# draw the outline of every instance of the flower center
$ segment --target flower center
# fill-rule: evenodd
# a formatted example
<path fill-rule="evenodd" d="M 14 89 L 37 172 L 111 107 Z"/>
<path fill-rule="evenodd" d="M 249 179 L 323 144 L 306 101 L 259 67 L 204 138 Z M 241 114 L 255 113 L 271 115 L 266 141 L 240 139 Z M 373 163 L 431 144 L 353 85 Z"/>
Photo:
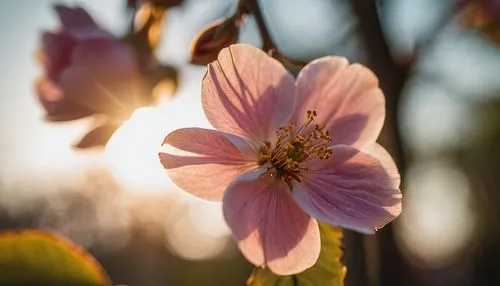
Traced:
<path fill-rule="evenodd" d="M 303 179 L 303 172 L 310 169 L 302 164 L 314 158 L 325 160 L 329 159 L 332 154 L 332 150 L 328 148 L 329 144 L 332 139 L 327 130 L 316 124 L 312 129 L 308 128 L 317 116 L 317 111 L 308 110 L 306 119 L 301 126 L 297 130 L 294 121 L 284 127 L 279 128 L 276 132 L 276 141 L 274 146 L 268 141 L 264 141 L 259 150 L 259 157 L 258 162 L 260 166 L 267 165 L 267 169 L 264 174 L 281 179 L 292 189 L 294 181 L 301 182 Z"/>

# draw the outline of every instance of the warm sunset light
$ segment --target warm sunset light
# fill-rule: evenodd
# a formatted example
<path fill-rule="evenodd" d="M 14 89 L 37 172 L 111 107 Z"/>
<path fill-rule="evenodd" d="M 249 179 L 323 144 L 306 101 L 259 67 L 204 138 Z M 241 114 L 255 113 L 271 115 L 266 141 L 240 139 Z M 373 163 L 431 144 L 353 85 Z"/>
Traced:
<path fill-rule="evenodd" d="M 126 190 L 143 195 L 147 194 L 154 195 L 160 198 L 170 195 L 176 198 L 176 203 L 168 208 L 176 209 L 174 217 L 164 219 L 164 224 L 166 236 L 165 244 L 177 255 L 186 259 L 195 260 L 203 260 L 217 257 L 225 250 L 228 240 L 229 230 L 223 218 L 221 204 L 202 201 L 179 189 L 169 178 L 158 158 L 158 152 L 161 148 L 161 144 L 165 134 L 169 133 L 168 116 L 170 109 L 166 107 L 169 102 L 162 102 L 159 106 L 141 108 L 135 111 L 129 120 L 124 123 L 111 138 L 105 149 L 105 157 L 111 172 L 119 182 L 123 184 Z M 137 210 L 139 213 L 148 212 L 147 208 L 143 207 Z"/>
<path fill-rule="evenodd" d="M 224 252 L 230 240 L 230 231 L 223 218 L 221 204 L 206 202 L 193 197 L 184 193 L 177 194 L 177 203 L 171 208 L 176 210 L 176 215 L 165 225 L 166 241 L 166 246 L 173 252 L 180 257 L 191 260 L 204 260 L 216 258 Z"/>
<path fill-rule="evenodd" d="M 208 285 L 421 286 L 451 285 L 462 286 L 500 285 L 500 80 L 500 0 L 401 1 L 363 0 L 333 1 L 275 0 L 50 0 L 28 1 L 0 0 L 0 118 L 0 281 L 0 285 L 144 285 L 204 286 Z"/>
<path fill-rule="evenodd" d="M 111 138 L 106 147 L 105 154 L 111 170 L 114 176 L 132 190 L 143 192 L 164 192 L 175 187 L 170 181 L 158 159 L 158 152 L 161 146 L 161 142 L 168 131 L 168 123 L 160 108 L 154 107 L 144 107 L 135 111 L 129 120 L 124 123 Z"/>

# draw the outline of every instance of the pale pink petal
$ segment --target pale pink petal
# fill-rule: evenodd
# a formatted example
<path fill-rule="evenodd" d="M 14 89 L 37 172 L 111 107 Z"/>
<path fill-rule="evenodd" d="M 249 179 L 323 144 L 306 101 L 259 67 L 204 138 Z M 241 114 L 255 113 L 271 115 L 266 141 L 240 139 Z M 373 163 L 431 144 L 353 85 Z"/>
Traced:
<path fill-rule="evenodd" d="M 394 160 L 387 150 L 377 143 L 373 143 L 363 148 L 362 151 L 369 154 L 374 157 L 377 158 L 384 167 L 392 181 L 394 187 L 399 189 L 401 181 L 398 169 Z"/>
<path fill-rule="evenodd" d="M 359 64 L 350 65 L 345 58 L 329 56 L 314 60 L 301 70 L 297 78 L 297 100 L 293 119 L 299 126 L 305 119 L 307 110 L 317 110 L 318 116 L 314 123 L 325 126 L 333 138 L 332 145 L 343 144 L 361 148 L 375 141 L 379 135 L 385 118 L 385 98 L 378 85 L 378 79 L 370 70 Z"/>
<path fill-rule="evenodd" d="M 310 267 L 316 262 L 320 251 L 320 243 L 319 228 L 316 220 L 307 215 L 295 202 L 286 184 L 281 181 L 272 179 L 268 177 L 261 177 L 262 171 L 258 170 L 240 176 L 229 185 L 224 196 L 223 203 L 224 216 L 236 239 L 239 247 L 245 257 L 251 262 L 256 265 L 269 267 L 271 271 L 281 275 L 288 275 L 301 272 Z"/>
<path fill-rule="evenodd" d="M 276 128 L 287 124 L 294 106 L 295 98 L 295 88 L 294 78 L 287 71 L 283 65 L 257 48 L 244 44 L 236 44 L 224 49 L 220 52 L 217 60 L 208 66 L 208 70 L 202 84 L 202 102 L 205 113 L 212 126 L 221 131 L 235 134 L 248 140 L 260 144 L 260 140 L 271 140 Z"/>
<path fill-rule="evenodd" d="M 249 170 L 257 168 L 256 158 L 251 156 L 248 144 L 238 137 L 212 130 L 197 128 L 187 128 L 183 129 L 179 129 L 167 135 L 163 143 L 163 150 L 159 155 L 162 163 L 169 175 L 170 179 L 180 187 L 194 195 L 209 200 L 221 200 L 225 189 L 232 180 L 242 173 Z"/>
<path fill-rule="evenodd" d="M 393 168 L 386 169 L 384 164 L 373 156 L 346 145 L 338 145 L 333 147 L 332 159 L 323 161 L 317 160 L 314 165 L 310 165 L 311 171 L 306 174 L 303 182 L 295 187 L 293 193 L 296 200 L 307 213 L 319 220 L 334 225 L 356 230 L 365 233 L 372 233 L 397 217 L 401 211 L 401 193 L 395 183 L 400 178 Z"/>

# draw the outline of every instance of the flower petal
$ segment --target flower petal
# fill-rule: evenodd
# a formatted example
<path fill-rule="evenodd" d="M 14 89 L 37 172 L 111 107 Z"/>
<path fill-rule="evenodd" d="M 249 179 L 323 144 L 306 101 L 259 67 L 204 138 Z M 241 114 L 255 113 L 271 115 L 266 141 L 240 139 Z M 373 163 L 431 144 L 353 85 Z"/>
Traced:
<path fill-rule="evenodd" d="M 149 94 L 146 90 L 145 80 L 140 73 L 139 68 L 132 51 L 113 38 L 92 38 L 79 42 L 73 53 L 72 65 L 62 73 L 58 83 L 66 96 L 93 111 L 126 119 L 136 108 L 147 105 L 150 101 Z"/>
<path fill-rule="evenodd" d="M 46 69 L 48 77 L 52 80 L 56 80 L 60 74 L 71 62 L 72 52 L 76 44 L 76 40 L 67 32 L 60 32 L 56 33 L 44 32 L 42 35 L 42 49 L 41 47 L 42 62 Z"/>
<path fill-rule="evenodd" d="M 232 133 L 258 144 L 257 140 L 270 140 L 276 128 L 285 125 L 289 119 L 294 106 L 295 98 L 295 86 L 294 79 L 280 63 L 255 47 L 244 44 L 236 44 L 222 50 L 216 61 L 208 65 L 208 71 L 202 82 L 202 101 L 205 113 L 211 124 L 217 129 L 224 132 Z"/>
<path fill-rule="evenodd" d="M 230 181 L 242 173 L 257 167 L 256 159 L 251 156 L 248 144 L 238 137 L 212 130 L 197 128 L 186 128 L 184 129 L 179 129 L 167 135 L 163 143 L 164 150 L 159 154 L 161 162 L 168 172 L 170 179 L 180 187 L 194 195 L 209 200 L 221 200 L 224 192 Z"/>
<path fill-rule="evenodd" d="M 78 104 L 72 101 L 68 97 L 64 97 L 62 91 L 53 82 L 46 78 L 38 80 L 35 87 L 39 101 L 47 111 L 46 120 L 51 121 L 67 121 L 79 119 L 93 114 L 93 112 Z"/>
<path fill-rule="evenodd" d="M 61 5 L 56 5 L 54 8 L 64 28 L 70 31 L 73 30 L 95 28 L 98 27 L 92 18 L 85 10 L 80 7 L 72 8 Z"/>
<path fill-rule="evenodd" d="M 398 169 L 394 160 L 387 150 L 377 143 L 373 143 L 363 148 L 363 152 L 367 153 L 374 157 L 378 159 L 383 166 L 387 172 L 392 181 L 394 187 L 399 189 L 401 181 Z"/>
<path fill-rule="evenodd" d="M 261 177 L 262 171 L 258 170 L 240 176 L 227 188 L 223 201 L 223 209 L 225 218 L 234 235 L 243 254 L 249 261 L 256 265 L 269 267 L 271 271 L 281 275 L 288 275 L 301 272 L 310 267 L 316 262 L 320 251 L 320 241 L 319 228 L 317 222 L 304 212 L 296 203 L 290 193 L 286 184 L 268 177 Z"/>
<path fill-rule="evenodd" d="M 356 230 L 365 233 L 372 233 L 397 217 L 401 211 L 401 192 L 395 184 L 400 178 L 392 167 L 389 171 L 381 161 L 370 155 L 348 146 L 339 145 L 333 147 L 333 154 L 330 160 L 323 161 L 317 160 L 315 165 L 310 165 L 311 171 L 304 176 L 304 181 L 295 187 L 293 193 L 297 201 L 307 213 L 319 220 L 334 225 Z"/>
<path fill-rule="evenodd" d="M 375 141 L 380 133 L 385 117 L 385 98 L 378 86 L 378 79 L 370 70 L 359 64 L 350 65 L 345 58 L 329 56 L 314 60 L 302 69 L 297 78 L 297 100 L 293 118 L 295 122 L 299 124 L 304 121 L 307 110 L 315 110 L 318 114 L 315 123 L 326 127 L 329 131 L 333 138 L 332 145 L 343 144 L 361 148 Z"/>

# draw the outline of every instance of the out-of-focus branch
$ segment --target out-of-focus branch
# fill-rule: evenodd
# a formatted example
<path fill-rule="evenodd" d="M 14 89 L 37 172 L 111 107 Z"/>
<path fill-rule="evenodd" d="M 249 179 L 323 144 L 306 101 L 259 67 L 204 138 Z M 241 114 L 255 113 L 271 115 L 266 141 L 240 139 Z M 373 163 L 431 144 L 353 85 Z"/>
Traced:
<path fill-rule="evenodd" d="M 397 118 L 398 105 L 401 92 L 408 77 L 408 67 L 399 65 L 393 58 L 382 29 L 378 14 L 375 0 L 350 0 L 351 5 L 359 20 L 360 31 L 369 57 L 369 65 L 380 79 L 380 84 L 386 96 L 387 104 L 387 118 L 385 126 L 385 133 L 381 139 L 394 157 L 400 169 L 404 171 L 405 165 L 402 146 L 400 139 Z M 386 134 L 390 134 L 392 138 L 389 140 Z"/>
<path fill-rule="evenodd" d="M 267 52 L 271 50 L 277 50 L 276 46 L 270 35 L 268 31 L 260 8 L 257 0 L 242 0 L 243 4 L 246 9 L 254 16 L 263 42 L 263 49 Z"/>
<path fill-rule="evenodd" d="M 413 52 L 413 59 L 415 62 L 417 58 L 426 53 L 428 49 L 434 45 L 439 37 L 446 28 L 455 20 L 457 15 L 463 11 L 465 7 L 470 4 L 469 1 L 457 0 L 454 4 L 452 8 L 444 15 L 440 18 L 433 31 L 430 32 L 423 40 L 418 43 Z"/>
<path fill-rule="evenodd" d="M 379 78 L 381 87 L 386 95 L 387 105 L 387 116 L 381 140 L 385 147 L 389 149 L 400 169 L 404 171 L 405 165 L 403 150 L 397 120 L 398 105 L 401 92 L 408 77 L 409 67 L 400 65 L 395 61 L 385 38 L 378 15 L 376 1 L 374 0 L 350 0 L 351 5 L 358 18 L 360 31 L 369 57 L 369 64 Z"/>
<path fill-rule="evenodd" d="M 350 4 L 358 19 L 361 36 L 364 42 L 369 59 L 369 65 L 377 75 L 380 81 L 380 85 L 386 96 L 386 106 L 387 114 L 385 124 L 380 139 L 380 143 L 387 148 L 394 158 L 402 174 L 405 172 L 405 159 L 398 122 L 398 111 L 400 96 L 408 77 L 410 66 L 406 65 L 400 65 L 395 61 L 385 38 L 380 21 L 377 9 L 377 4 L 375 0 L 350 0 Z M 409 275 L 409 266 L 403 259 L 395 243 L 393 233 L 393 228 L 389 224 L 377 234 L 378 245 L 378 249 L 366 249 L 367 257 L 379 257 L 376 271 L 379 275 L 377 281 L 372 281 L 371 285 L 396 286 L 405 285 Z M 377 266 L 369 265 L 368 268 Z"/>
<path fill-rule="evenodd" d="M 306 65 L 306 62 L 298 61 L 290 58 L 282 54 L 277 47 L 277 46 L 270 35 L 267 28 L 261 9 L 259 5 L 258 0 L 241 0 L 240 4 L 246 12 L 253 15 L 257 24 L 263 43 L 262 49 L 269 54 L 283 63 L 289 65 L 297 67 L 302 67 Z"/>

